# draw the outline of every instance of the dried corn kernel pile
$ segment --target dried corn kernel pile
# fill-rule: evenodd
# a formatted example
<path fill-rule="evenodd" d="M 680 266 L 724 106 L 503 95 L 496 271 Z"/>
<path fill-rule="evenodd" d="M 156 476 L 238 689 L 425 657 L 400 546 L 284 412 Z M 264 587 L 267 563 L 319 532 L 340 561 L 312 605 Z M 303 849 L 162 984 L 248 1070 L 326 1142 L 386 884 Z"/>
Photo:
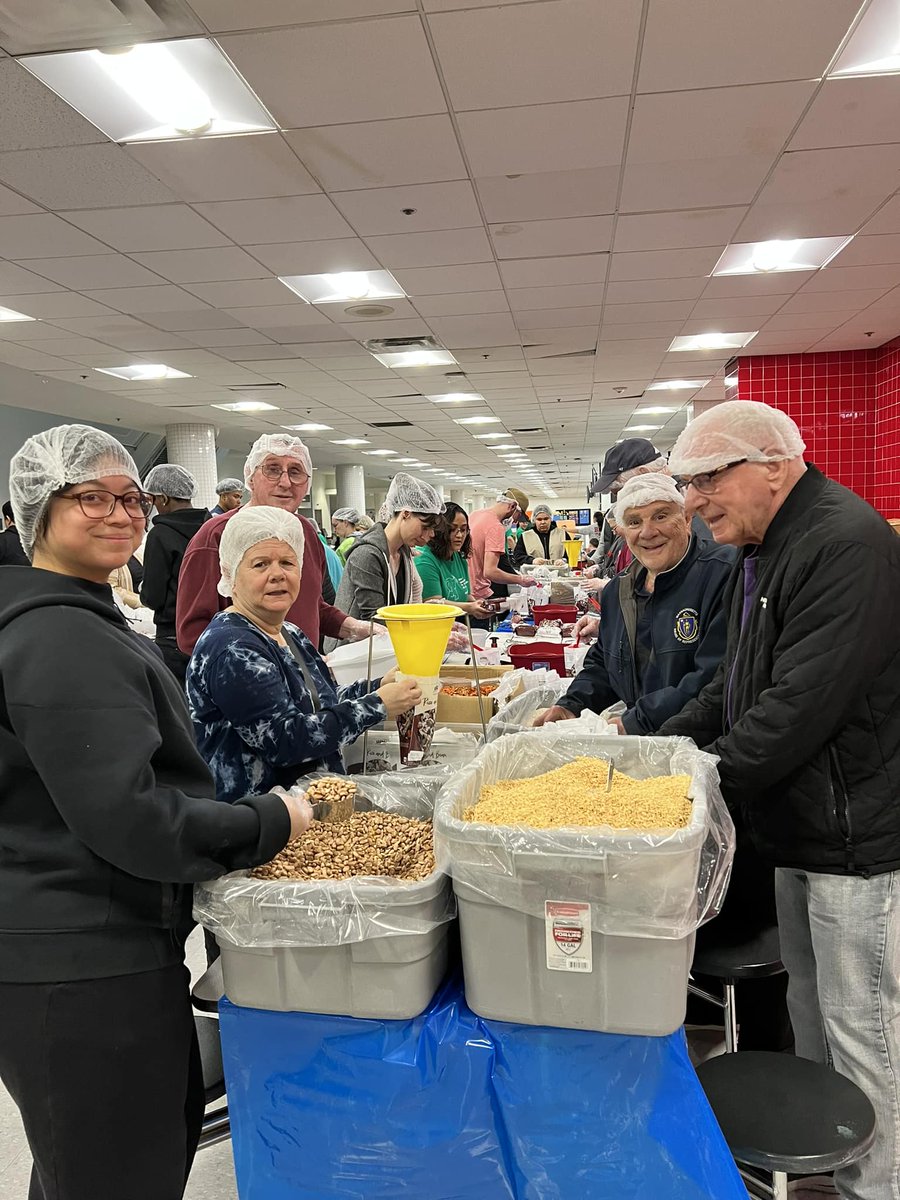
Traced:
<path fill-rule="evenodd" d="M 432 827 L 430 823 L 378 811 L 354 814 L 348 821 L 337 823 L 314 822 L 305 834 L 288 845 L 269 863 L 256 868 L 250 873 L 255 879 L 343 880 L 358 876 L 385 876 L 405 880 L 422 880 L 435 870 Z"/>
<path fill-rule="evenodd" d="M 690 823 L 691 803 L 686 796 L 691 782 L 688 775 L 660 776 L 639 780 L 614 771 L 612 791 L 606 792 L 608 765 L 604 760 L 580 756 L 564 766 L 529 779 L 508 780 L 483 786 L 477 804 L 464 812 L 463 819 L 493 825 L 522 825 L 542 829 L 578 826 L 605 826 L 640 830 L 685 828 Z"/>

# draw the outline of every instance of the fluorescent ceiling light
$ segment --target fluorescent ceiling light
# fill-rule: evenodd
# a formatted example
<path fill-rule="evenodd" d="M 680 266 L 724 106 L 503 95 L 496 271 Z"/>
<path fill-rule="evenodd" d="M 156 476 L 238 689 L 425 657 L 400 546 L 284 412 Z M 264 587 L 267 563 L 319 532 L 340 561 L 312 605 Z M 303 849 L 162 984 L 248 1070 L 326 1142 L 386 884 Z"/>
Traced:
<path fill-rule="evenodd" d="M 521 450 L 520 446 L 514 443 L 507 443 L 499 444 L 500 443 L 488 447 L 495 452 L 514 450 Z"/>
<path fill-rule="evenodd" d="M 405 293 L 391 273 L 383 270 L 304 275 L 298 275 L 279 277 L 279 281 L 291 291 L 309 303 L 314 304 L 345 303 L 358 301 L 405 297 Z"/>
<path fill-rule="evenodd" d="M 369 440 L 361 438 L 347 438 L 345 439 L 331 440 L 331 444 L 354 446 L 366 444 L 369 444 Z"/>
<path fill-rule="evenodd" d="M 180 378 L 192 378 L 188 374 L 162 364 L 135 364 L 112 368 L 93 368 L 98 372 L 129 381 L 153 381 Z"/>
<path fill-rule="evenodd" d="M 427 395 L 426 398 L 433 403 L 438 404 L 453 404 L 484 403 L 484 398 L 480 394 L 474 393 L 448 393 L 439 395 Z"/>
<path fill-rule="evenodd" d="M 494 416 L 479 414 L 468 417 L 455 419 L 455 423 L 463 425 L 490 424 L 495 424 L 500 423 L 500 419 Z"/>
<path fill-rule="evenodd" d="M 900 21 L 898 17 L 897 0 L 872 0 L 830 73 L 830 77 L 882 74 L 900 73 Z"/>
<path fill-rule="evenodd" d="M 333 427 L 323 424 L 309 422 L 295 425 L 284 425 L 282 428 L 293 431 L 306 432 L 316 432 L 332 430 Z"/>
<path fill-rule="evenodd" d="M 386 449 L 377 449 L 362 452 L 367 455 L 377 456 L 392 457 L 396 456 L 397 452 Z"/>
<path fill-rule="evenodd" d="M 205 37 L 125 46 L 115 50 L 81 50 L 21 57 L 17 61 L 117 143 L 255 132 L 277 128 L 273 119 L 214 42 Z"/>
<path fill-rule="evenodd" d="M 681 410 L 672 407 L 654 406 L 640 408 L 635 411 L 635 415 L 640 416 L 676 413 Z"/>
<path fill-rule="evenodd" d="M 417 464 L 419 461 L 412 458 L 401 458 L 396 460 L 398 464 Z M 427 465 L 425 464 L 419 464 L 422 465 Z"/>
<path fill-rule="evenodd" d="M 625 433 L 635 433 L 658 430 L 663 427 L 661 425 L 653 424 L 640 424 L 627 427 L 622 431 Z"/>
<path fill-rule="evenodd" d="M 218 404 L 213 404 L 212 407 L 226 411 L 238 413 L 251 413 L 276 410 L 277 406 L 272 405 L 266 402 L 250 400 L 244 400 L 232 403 Z"/>
<path fill-rule="evenodd" d="M 408 351 L 389 352 L 373 355 L 383 366 L 394 369 L 401 369 L 413 367 L 436 366 L 456 364 L 457 360 L 449 351 L 441 350 L 412 350 Z"/>
<path fill-rule="evenodd" d="M 436 473 L 443 474 L 445 473 L 442 469 L 436 468 L 429 468 L 423 473 Z"/>
<path fill-rule="evenodd" d="M 748 332 L 725 333 L 713 332 L 701 334 L 675 337 L 668 348 L 668 352 L 705 351 L 739 349 L 746 346 L 757 335 L 758 331 Z"/>
<path fill-rule="evenodd" d="M 777 239 L 768 241 L 732 244 L 726 247 L 712 272 L 713 276 L 745 275 L 817 270 L 823 267 L 835 257 L 852 239 L 851 235 L 847 236 L 785 240 Z"/>
<path fill-rule="evenodd" d="M 0 307 L 0 322 L 12 322 L 33 321 L 37 319 L 27 315 L 5 307 Z"/>
<path fill-rule="evenodd" d="M 499 438 L 506 438 L 508 434 L 495 431 L 481 434 L 474 434 L 473 437 L 479 440 L 487 440 Z"/>
<path fill-rule="evenodd" d="M 711 380 L 707 378 L 705 379 L 678 379 L 663 381 L 658 381 L 651 384 L 644 390 L 697 390 L 705 386 Z"/>

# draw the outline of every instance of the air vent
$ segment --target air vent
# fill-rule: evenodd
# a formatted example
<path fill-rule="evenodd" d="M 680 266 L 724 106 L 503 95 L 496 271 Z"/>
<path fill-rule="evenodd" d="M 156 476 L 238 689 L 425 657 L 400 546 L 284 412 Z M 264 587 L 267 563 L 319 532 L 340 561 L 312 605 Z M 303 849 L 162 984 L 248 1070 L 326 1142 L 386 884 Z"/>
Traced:
<path fill-rule="evenodd" d="M 519 434 L 531 434 L 537 432 L 544 432 L 543 427 L 531 427 L 529 428 L 517 428 L 513 429 L 513 432 Z"/>
<path fill-rule="evenodd" d="M 375 318 L 388 316 L 396 311 L 395 309 L 387 305 L 381 304 L 356 304 L 345 308 L 344 312 L 349 315 L 364 318 Z"/>
<path fill-rule="evenodd" d="M 427 336 L 423 337 L 394 337 L 370 339 L 364 343 L 365 348 L 373 353 L 381 353 L 393 351 L 414 350 L 440 350 L 444 349 L 434 337 Z"/>
<path fill-rule="evenodd" d="M 0 40 L 10 56 L 87 46 L 95 47 L 116 46 L 193 34 L 202 34 L 202 28 L 181 0 L 93 0 L 89 3 L 72 0 L 66 4 L 49 5 L 30 2 L 0 5 Z"/>
<path fill-rule="evenodd" d="M 248 394 L 258 392 L 286 390 L 286 386 L 282 383 L 268 382 L 270 383 L 261 383 L 227 386 L 225 390 L 236 393 L 243 393 Z"/>
<path fill-rule="evenodd" d="M 550 447 L 546 445 L 539 445 L 537 446 L 533 445 L 529 446 L 527 444 L 524 449 L 531 451 L 545 451 L 550 449 Z"/>
<path fill-rule="evenodd" d="M 397 420 L 397 421 L 375 422 L 368 423 L 370 428 L 384 429 L 395 428 L 412 428 L 413 426 L 411 422 L 403 420 Z"/>
<path fill-rule="evenodd" d="M 451 371 L 443 373 L 445 378 L 466 378 L 466 371 Z"/>

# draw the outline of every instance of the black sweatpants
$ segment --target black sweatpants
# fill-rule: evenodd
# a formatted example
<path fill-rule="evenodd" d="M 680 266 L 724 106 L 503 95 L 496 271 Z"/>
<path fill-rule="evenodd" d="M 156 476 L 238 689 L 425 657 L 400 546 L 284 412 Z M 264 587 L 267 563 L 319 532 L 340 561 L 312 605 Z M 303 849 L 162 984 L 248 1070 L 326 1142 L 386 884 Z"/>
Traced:
<path fill-rule="evenodd" d="M 0 1077 L 19 1108 L 34 1161 L 28 1200 L 181 1200 L 198 1141 L 205 1107 L 202 1072 L 189 994 L 189 975 L 183 964 L 163 969 L 106 979 L 50 984 L 0 984 Z"/>
<path fill-rule="evenodd" d="M 190 661 L 190 656 L 184 654 L 179 648 L 175 636 L 162 635 L 157 633 L 154 640 L 166 664 L 183 687 L 185 683 L 187 667 Z"/>

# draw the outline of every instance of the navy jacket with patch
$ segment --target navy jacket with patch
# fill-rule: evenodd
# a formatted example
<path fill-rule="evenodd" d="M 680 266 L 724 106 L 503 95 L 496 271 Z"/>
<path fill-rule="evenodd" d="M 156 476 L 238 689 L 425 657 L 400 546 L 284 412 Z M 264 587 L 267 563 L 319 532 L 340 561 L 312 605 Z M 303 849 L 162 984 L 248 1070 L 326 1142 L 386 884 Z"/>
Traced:
<path fill-rule="evenodd" d="M 654 734 L 666 720 L 676 715 L 714 676 L 725 652 L 726 616 L 723 607 L 724 587 L 737 558 L 734 548 L 700 540 L 692 533 L 687 553 L 675 568 L 657 576 L 649 602 L 652 651 L 642 682 L 638 680 L 636 665 L 637 608 L 634 592 L 647 573 L 637 561 L 605 587 L 601 599 L 600 637 L 587 656 L 582 669 L 559 704 L 577 716 L 586 707 L 597 713 L 620 700 L 628 707 L 622 719 L 627 734 Z"/>

